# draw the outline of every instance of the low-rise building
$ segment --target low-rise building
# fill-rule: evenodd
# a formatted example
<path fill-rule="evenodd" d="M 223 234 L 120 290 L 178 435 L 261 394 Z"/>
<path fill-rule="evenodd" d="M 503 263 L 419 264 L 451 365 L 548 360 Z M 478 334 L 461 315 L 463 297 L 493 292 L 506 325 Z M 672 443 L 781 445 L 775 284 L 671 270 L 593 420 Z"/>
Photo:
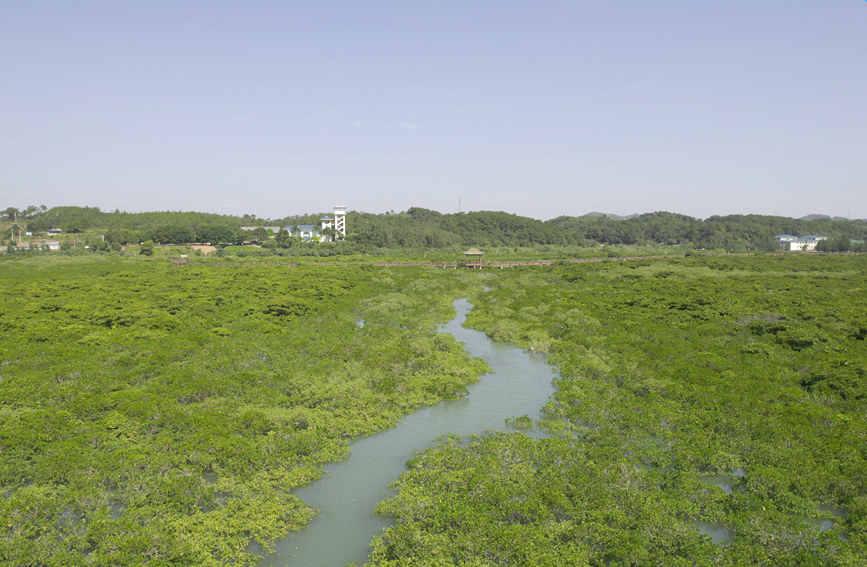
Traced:
<path fill-rule="evenodd" d="M 282 229 L 286 231 L 293 237 L 299 238 L 303 241 L 308 242 L 321 242 L 341 240 L 345 239 L 346 233 L 345 221 L 346 213 L 346 206 L 335 206 L 333 216 L 324 215 L 319 219 L 320 227 L 311 224 L 299 225 L 289 225 L 282 227 Z M 266 227 L 242 226 L 241 230 L 252 231 L 258 228 L 263 228 L 275 234 L 280 231 L 281 227 Z"/>
<path fill-rule="evenodd" d="M 808 235 L 800 237 L 791 235 L 778 235 L 773 237 L 779 244 L 781 249 L 792 251 L 808 251 L 815 250 L 819 242 L 823 240 L 827 240 L 827 237 L 822 235 Z"/>
<path fill-rule="evenodd" d="M 289 227 L 284 227 L 289 231 L 292 236 L 300 238 L 303 242 L 319 241 L 321 236 L 319 230 L 313 225 L 297 225 Z"/>

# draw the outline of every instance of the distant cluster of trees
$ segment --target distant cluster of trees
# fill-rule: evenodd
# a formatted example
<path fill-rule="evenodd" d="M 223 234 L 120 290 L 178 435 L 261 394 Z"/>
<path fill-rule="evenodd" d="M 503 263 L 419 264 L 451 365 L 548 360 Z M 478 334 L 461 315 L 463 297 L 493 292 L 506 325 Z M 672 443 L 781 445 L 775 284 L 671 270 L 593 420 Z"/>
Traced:
<path fill-rule="evenodd" d="M 484 211 L 447 214 L 414 206 L 405 212 L 378 214 L 350 212 L 347 218 L 349 248 L 355 252 L 376 249 L 447 249 L 472 246 L 503 247 L 618 245 L 679 245 L 700 249 L 718 249 L 735 252 L 778 249 L 778 245 L 772 237 L 778 234 L 822 234 L 829 238 L 818 249 L 828 251 L 863 250 L 867 232 L 867 222 L 824 218 L 810 220 L 764 215 L 741 215 L 713 216 L 704 220 L 669 212 L 652 212 L 624 219 L 600 214 L 561 217 L 544 221 L 503 212 Z M 26 225 L 26 230 L 37 234 L 57 226 L 67 233 L 100 231 L 100 242 L 108 246 L 151 241 L 164 244 L 182 244 L 194 242 L 233 244 L 252 241 L 272 249 L 293 247 L 298 243 L 284 230 L 272 236 L 262 228 L 257 231 L 241 230 L 242 226 L 283 226 L 289 224 L 318 224 L 319 214 L 262 220 L 254 215 L 234 216 L 195 212 L 102 212 L 99 208 L 67 206 L 50 208 L 31 206 L 21 210 L 11 207 L 2 211 L 3 218 Z"/>
<path fill-rule="evenodd" d="M 172 211 L 158 212 L 130 213 L 118 211 L 104 212 L 95 207 L 62 206 L 49 209 L 43 205 L 39 207 L 29 206 L 25 209 L 10 207 L 2 211 L 2 218 L 16 222 L 27 231 L 35 234 L 43 233 L 52 228 L 60 228 L 66 233 L 101 232 L 100 242 L 122 245 L 150 240 L 164 244 L 182 244 L 196 242 L 209 242 L 217 244 L 232 244 L 250 240 L 258 236 L 258 242 L 270 238 L 271 234 L 259 235 L 254 232 L 242 230 L 240 226 L 251 226 L 281 222 L 258 219 L 255 215 L 234 216 L 196 212 L 176 212 Z M 291 223 L 312 222 L 313 214 L 301 217 L 288 217 L 285 221 Z"/>
<path fill-rule="evenodd" d="M 182 244 L 198 242 L 206 242 L 228 244 L 243 241 L 244 233 L 239 229 L 224 224 L 204 224 L 197 226 L 192 226 L 169 224 L 163 224 L 137 230 L 125 229 L 111 229 L 106 232 L 105 237 L 107 241 L 121 244 L 136 243 L 147 240 L 151 240 L 158 243 L 167 244 Z"/>
<path fill-rule="evenodd" d="M 816 249 L 822 252 L 867 252 L 867 243 L 864 238 L 856 239 L 844 235 L 836 238 L 818 242 Z"/>
<path fill-rule="evenodd" d="M 847 221 L 828 219 L 806 220 L 764 215 L 739 215 L 713 216 L 704 220 L 668 212 L 653 212 L 622 220 L 613 219 L 603 215 L 590 215 L 579 217 L 558 217 L 550 222 L 580 235 L 586 240 L 608 244 L 653 244 L 686 245 L 702 249 L 723 249 L 729 251 L 777 250 L 779 246 L 772 236 L 782 234 L 824 234 L 837 243 L 863 238 L 867 231 L 867 224 L 863 221 Z"/>
<path fill-rule="evenodd" d="M 405 212 L 395 214 L 377 215 L 366 213 L 350 213 L 347 220 L 350 230 L 349 240 L 364 246 L 375 248 L 446 248 L 476 246 L 530 246 L 542 244 L 561 245 L 580 245 L 579 239 L 560 228 L 538 220 L 501 212 L 474 212 L 459 214 L 445 214 L 422 208 L 411 208 Z"/>
<path fill-rule="evenodd" d="M 8 207 L 0 213 L 0 217 L 15 222 L 21 220 L 23 221 L 33 217 L 38 214 L 47 211 L 48 208 L 44 205 L 37 206 L 33 205 L 28 205 L 28 206 L 20 210 L 14 207 Z"/>
<path fill-rule="evenodd" d="M 237 217 L 209 213 L 189 212 L 149 212 L 145 213 L 103 212 L 97 207 L 62 206 L 49 209 L 26 218 L 26 230 L 35 233 L 44 232 L 51 228 L 60 228 L 67 233 L 77 233 L 97 230 L 103 232 L 107 241 L 124 244 L 152 239 L 156 242 L 171 243 L 183 243 L 209 241 L 230 243 L 238 240 L 238 229 L 245 222 L 253 223 L 257 221 L 253 216 Z"/>
<path fill-rule="evenodd" d="M 863 221 L 848 221 L 828 219 L 802 220 L 776 216 L 750 215 L 713 216 L 705 220 L 668 212 L 647 213 L 626 219 L 611 218 L 605 215 L 565 216 L 548 221 L 542 221 L 503 212 L 477 212 L 445 214 L 422 208 L 410 208 L 404 213 L 379 215 L 352 212 L 347 219 L 352 228 L 354 241 L 370 247 L 437 248 L 460 246 L 510 246 L 515 247 L 545 245 L 565 246 L 612 245 L 681 245 L 699 249 L 721 249 L 734 252 L 748 251 L 777 250 L 779 246 L 772 236 L 780 234 L 822 234 L 829 237 L 821 249 L 828 250 L 856 250 L 867 234 L 867 224 Z"/>

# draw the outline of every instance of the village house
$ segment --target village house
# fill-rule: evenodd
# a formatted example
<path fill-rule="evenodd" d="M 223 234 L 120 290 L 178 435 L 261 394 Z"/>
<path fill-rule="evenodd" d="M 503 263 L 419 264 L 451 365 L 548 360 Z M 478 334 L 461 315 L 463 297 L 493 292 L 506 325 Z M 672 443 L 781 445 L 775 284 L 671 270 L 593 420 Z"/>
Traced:
<path fill-rule="evenodd" d="M 37 240 L 33 241 L 24 241 L 16 243 L 15 246 L 20 250 L 31 250 L 29 249 L 40 250 L 38 249 L 53 251 L 59 251 L 61 247 L 59 241 L 40 241 Z"/>

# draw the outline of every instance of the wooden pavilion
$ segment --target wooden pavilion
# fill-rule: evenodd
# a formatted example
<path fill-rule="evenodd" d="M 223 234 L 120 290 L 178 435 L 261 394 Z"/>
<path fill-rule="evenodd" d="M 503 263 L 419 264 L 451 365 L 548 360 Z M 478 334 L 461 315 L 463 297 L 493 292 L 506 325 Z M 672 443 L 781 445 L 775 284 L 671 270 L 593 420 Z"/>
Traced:
<path fill-rule="evenodd" d="M 465 267 L 470 268 L 482 268 L 482 258 L 483 252 L 478 249 L 474 247 L 465 252 Z"/>

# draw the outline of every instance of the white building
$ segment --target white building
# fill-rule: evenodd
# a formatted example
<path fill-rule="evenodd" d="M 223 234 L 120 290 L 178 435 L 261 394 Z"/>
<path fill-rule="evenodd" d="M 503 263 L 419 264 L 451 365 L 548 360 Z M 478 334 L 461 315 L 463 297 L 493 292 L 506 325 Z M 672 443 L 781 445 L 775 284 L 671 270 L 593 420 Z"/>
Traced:
<path fill-rule="evenodd" d="M 336 234 L 334 239 L 341 240 L 345 240 L 346 234 L 346 206 L 343 205 L 334 207 L 334 227 Z M 341 236 L 337 236 L 338 233 Z"/>
<path fill-rule="evenodd" d="M 346 206 L 335 206 L 333 216 L 324 216 L 320 218 L 320 223 L 322 234 L 319 241 L 336 241 L 345 240 L 346 232 Z"/>
<path fill-rule="evenodd" d="M 819 241 L 827 240 L 827 237 L 820 235 L 808 235 L 801 237 L 790 235 L 778 235 L 773 238 L 778 241 L 781 249 L 792 251 L 808 251 L 815 250 Z"/>
<path fill-rule="evenodd" d="M 323 241 L 319 231 L 315 227 L 314 225 L 296 225 L 294 226 L 290 226 L 284 227 L 292 236 L 300 238 L 303 242 L 318 241 Z"/>
<path fill-rule="evenodd" d="M 288 225 L 283 227 L 291 236 L 299 238 L 305 242 L 316 241 L 320 242 L 345 240 L 346 232 L 346 206 L 335 206 L 333 216 L 324 215 L 319 219 L 320 223 L 319 229 L 314 225 Z M 269 231 L 273 237 L 282 227 L 262 227 Z M 242 226 L 241 230 L 252 231 L 261 227 L 248 226 Z"/>

